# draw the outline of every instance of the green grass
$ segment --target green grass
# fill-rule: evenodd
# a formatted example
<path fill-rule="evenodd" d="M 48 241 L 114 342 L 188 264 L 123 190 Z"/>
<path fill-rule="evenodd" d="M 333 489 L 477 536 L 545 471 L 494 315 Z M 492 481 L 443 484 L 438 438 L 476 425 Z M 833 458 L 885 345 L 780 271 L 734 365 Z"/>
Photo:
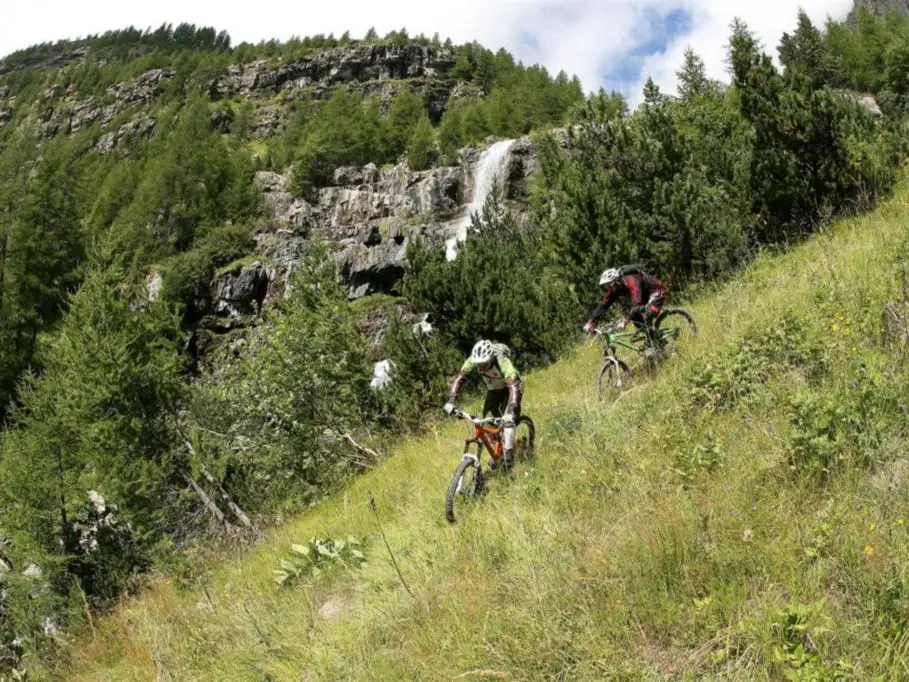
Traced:
<path fill-rule="evenodd" d="M 267 140 L 263 140 L 251 139 L 246 142 L 245 145 L 248 150 L 252 155 L 262 159 L 266 158 L 268 155 L 269 148 Z"/>
<path fill-rule="evenodd" d="M 519 466 L 512 479 L 493 479 L 488 495 L 455 526 L 443 519 L 443 495 L 460 453 L 464 426 L 452 423 L 400 443 L 386 462 L 298 518 L 272 531 L 246 556 L 224 558 L 206 579 L 206 590 L 180 590 L 163 577 L 67 647 L 67 667 L 38 673 L 78 680 L 393 680 L 890 679 L 909 678 L 909 523 L 906 399 L 908 383 L 901 354 L 880 344 L 882 306 L 899 294 L 898 273 L 909 234 L 909 192 L 904 185 L 893 199 L 868 216 L 850 219 L 782 256 L 757 258 L 739 277 L 689 305 L 700 326 L 698 341 L 616 405 L 597 405 L 592 387 L 599 352 L 591 343 L 527 379 L 524 410 L 538 422 L 537 462 Z M 294 588 L 277 587 L 272 573 L 293 542 L 352 534 L 362 540 L 368 562 L 359 569 L 338 568 Z M 412 597 L 396 574 L 368 501 L 373 495 L 381 523 Z"/>

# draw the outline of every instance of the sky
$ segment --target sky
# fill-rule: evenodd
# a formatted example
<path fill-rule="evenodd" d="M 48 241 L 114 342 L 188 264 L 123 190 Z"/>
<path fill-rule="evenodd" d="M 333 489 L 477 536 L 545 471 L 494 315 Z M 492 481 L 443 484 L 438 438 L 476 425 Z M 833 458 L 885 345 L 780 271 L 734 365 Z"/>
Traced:
<path fill-rule="evenodd" d="M 783 32 L 793 30 L 800 5 L 819 26 L 829 17 L 844 19 L 854 0 L 564 0 L 461 0 L 457 2 L 402 0 L 258 0 L 252 4 L 211 0 L 158 0 L 154 2 L 126 2 L 119 0 L 13 0 L 4 8 L 0 31 L 0 56 L 40 42 L 85 36 L 131 25 L 141 28 L 186 22 L 228 31 L 234 44 L 324 33 L 339 36 L 347 30 L 355 39 L 374 26 L 380 35 L 405 27 L 411 35 L 437 33 L 458 43 L 476 40 L 494 51 L 503 46 L 526 64 L 540 63 L 556 74 L 560 70 L 580 77 L 586 91 L 602 88 L 621 91 L 635 104 L 648 75 L 667 92 L 675 92 L 675 72 L 681 64 L 684 51 L 689 45 L 705 60 L 710 77 L 727 80 L 724 59 L 730 21 L 737 15 L 747 23 L 773 55 Z"/>

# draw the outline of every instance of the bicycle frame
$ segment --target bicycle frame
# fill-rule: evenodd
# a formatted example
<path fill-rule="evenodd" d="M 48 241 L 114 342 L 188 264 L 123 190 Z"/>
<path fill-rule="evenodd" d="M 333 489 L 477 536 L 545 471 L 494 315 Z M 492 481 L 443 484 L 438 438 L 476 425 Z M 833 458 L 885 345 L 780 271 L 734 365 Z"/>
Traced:
<path fill-rule="evenodd" d="M 493 461 L 497 463 L 503 455 L 503 444 L 500 437 L 504 427 L 492 427 L 474 424 L 474 432 L 473 437 L 465 440 L 465 452 L 469 452 L 469 449 L 472 444 L 482 445 L 486 450 Z"/>
<path fill-rule="evenodd" d="M 460 418 L 470 421 L 473 426 L 473 436 L 465 440 L 464 453 L 470 455 L 470 446 L 475 443 L 478 447 L 476 456 L 478 463 L 484 447 L 495 464 L 501 459 L 504 453 L 504 446 L 501 438 L 504 428 L 501 418 L 478 419 L 462 410 L 457 410 L 455 414 Z M 499 422 L 492 424 L 487 422 Z"/>
<path fill-rule="evenodd" d="M 634 343 L 630 340 L 637 335 L 642 334 L 647 334 L 646 330 L 637 327 L 631 331 L 611 332 L 604 332 L 604 354 L 609 354 L 615 352 L 616 347 L 622 347 L 640 354 L 646 349 L 639 344 Z M 657 340 L 662 340 L 671 334 L 663 330 L 651 330 Z"/>

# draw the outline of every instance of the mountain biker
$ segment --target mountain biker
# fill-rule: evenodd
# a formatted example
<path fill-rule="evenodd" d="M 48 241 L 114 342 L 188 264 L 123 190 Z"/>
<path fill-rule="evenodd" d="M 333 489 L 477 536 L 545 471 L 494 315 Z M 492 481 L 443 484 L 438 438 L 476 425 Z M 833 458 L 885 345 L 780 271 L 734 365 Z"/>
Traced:
<path fill-rule="evenodd" d="M 651 332 L 652 321 L 659 315 L 669 290 L 660 280 L 635 266 L 624 266 L 620 268 L 608 268 L 601 275 L 599 283 L 605 292 L 599 305 L 593 312 L 588 322 L 584 325 L 583 330 L 589 334 L 593 333 L 595 322 L 607 312 L 611 305 L 620 299 L 627 299 L 630 305 L 622 327 L 632 322 Z"/>
<path fill-rule="evenodd" d="M 523 387 L 520 375 L 509 358 L 507 346 L 480 339 L 474 346 L 470 356 L 463 364 L 451 387 L 449 398 L 442 410 L 450 416 L 455 409 L 456 399 L 469 374 L 476 369 L 483 379 L 487 389 L 487 393 L 483 408 L 483 415 L 503 416 L 504 422 L 503 444 L 505 468 L 509 469 L 513 461 L 514 434 L 516 422 L 520 416 Z"/>

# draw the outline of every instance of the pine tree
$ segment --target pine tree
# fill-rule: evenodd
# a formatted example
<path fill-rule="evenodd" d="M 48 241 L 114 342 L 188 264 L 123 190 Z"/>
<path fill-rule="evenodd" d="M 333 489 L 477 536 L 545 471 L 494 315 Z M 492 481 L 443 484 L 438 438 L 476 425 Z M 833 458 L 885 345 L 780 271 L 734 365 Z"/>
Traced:
<path fill-rule="evenodd" d="M 810 89 L 837 82 L 837 77 L 832 67 L 823 38 L 820 32 L 813 24 L 805 11 L 801 9 L 798 14 L 798 24 L 795 33 L 791 36 L 787 33 L 783 34 L 778 50 L 780 59 L 786 70 L 787 75 L 797 75 L 805 79 Z"/>
<path fill-rule="evenodd" d="M 456 104 L 447 108 L 442 117 L 438 128 L 440 150 L 444 164 L 451 165 L 457 163 L 457 151 L 464 146 L 464 136 L 462 132 L 463 117 L 462 113 L 463 107 Z"/>
<path fill-rule="evenodd" d="M 493 338 L 510 345 L 525 362 L 554 358 L 570 339 L 575 310 L 568 302 L 573 300 L 565 281 L 557 278 L 552 270 L 544 267 L 541 258 L 542 232 L 532 225 L 520 225 L 504 206 L 501 189 L 496 185 L 479 215 L 475 215 L 466 241 L 459 246 L 457 258 L 446 262 L 443 249 L 414 246 L 408 254 L 408 270 L 403 283 L 405 295 L 417 309 L 428 311 L 450 344 L 466 352 L 478 338 Z M 490 266 L 491 254 L 495 254 L 494 267 Z"/>
<path fill-rule="evenodd" d="M 76 580 L 92 604 L 101 604 L 118 596 L 147 562 L 148 553 L 162 530 L 173 529 L 181 507 L 175 503 L 184 484 L 182 448 L 171 426 L 184 389 L 179 378 L 179 319 L 162 304 L 145 305 L 144 310 L 134 309 L 135 292 L 124 288 L 123 274 L 113 268 L 93 271 L 71 301 L 69 313 L 47 351 L 43 375 L 30 375 L 12 419 L 13 425 L 0 445 L 0 530 L 14 538 L 14 561 L 23 565 L 34 562 L 42 569 L 51 600 L 42 603 L 39 615 L 58 619 L 58 609 Z M 129 535 L 98 533 L 91 545 L 79 540 L 90 530 L 84 525 L 88 490 L 100 491 L 110 505 L 116 505 Z M 24 635 L 32 622 L 18 622 L 16 630 Z M 22 619 L 36 611 L 32 608 L 17 611 Z"/>
<path fill-rule="evenodd" d="M 0 365 L 0 413 L 6 407 L 19 374 L 31 363 L 36 350 L 39 333 L 50 329 L 62 315 L 65 298 L 78 281 L 77 268 L 84 256 L 84 240 L 76 200 L 78 190 L 72 149 L 67 145 L 49 147 L 37 167 L 33 178 L 29 181 L 14 218 L 0 235 L 0 245 L 2 249 L 0 279 L 0 318 L 3 322 L 0 340 L 5 349 Z"/>
<path fill-rule="evenodd" d="M 679 93 L 682 99 L 689 101 L 693 100 L 705 92 L 709 85 L 709 81 L 706 75 L 706 68 L 704 62 L 692 49 L 688 48 L 685 52 L 683 66 L 676 74 L 679 82 Z"/>
<path fill-rule="evenodd" d="M 474 72 L 474 65 L 473 65 L 465 52 L 461 51 L 458 55 L 455 62 L 450 71 L 450 76 L 460 80 L 471 80 Z"/>
<path fill-rule="evenodd" d="M 408 163 L 411 169 L 419 171 L 428 169 L 435 161 L 437 157 L 437 151 L 434 132 L 428 117 L 424 116 L 417 121 L 407 146 Z"/>
<path fill-rule="evenodd" d="M 405 150 L 417 124 L 425 114 L 424 106 L 421 98 L 408 88 L 403 88 L 392 102 L 386 122 L 388 151 L 390 158 L 396 158 Z"/>
<path fill-rule="evenodd" d="M 749 71 L 760 62 L 760 46 L 757 39 L 746 23 L 736 17 L 731 24 L 732 33 L 727 48 L 727 65 L 735 83 L 739 84 L 743 83 Z"/>
<path fill-rule="evenodd" d="M 290 495 L 312 499 L 356 468 L 355 457 L 345 457 L 340 435 L 352 432 L 372 405 L 369 388 L 371 370 L 364 354 L 368 345 L 355 327 L 345 292 L 338 281 L 336 267 L 325 246 L 316 240 L 310 243 L 292 283 L 292 292 L 264 321 L 258 332 L 252 335 L 243 357 L 222 367 L 215 379 L 199 384 L 192 406 L 193 422 L 205 428 L 197 430 L 201 451 L 214 450 L 223 453 L 213 474 L 222 475 L 228 468 L 236 474 L 224 480 L 224 486 L 243 508 L 261 509 L 270 504 L 282 504 Z"/>
<path fill-rule="evenodd" d="M 659 104 L 663 98 L 661 91 L 652 78 L 648 78 L 643 89 L 643 101 L 645 106 L 653 106 Z"/>

